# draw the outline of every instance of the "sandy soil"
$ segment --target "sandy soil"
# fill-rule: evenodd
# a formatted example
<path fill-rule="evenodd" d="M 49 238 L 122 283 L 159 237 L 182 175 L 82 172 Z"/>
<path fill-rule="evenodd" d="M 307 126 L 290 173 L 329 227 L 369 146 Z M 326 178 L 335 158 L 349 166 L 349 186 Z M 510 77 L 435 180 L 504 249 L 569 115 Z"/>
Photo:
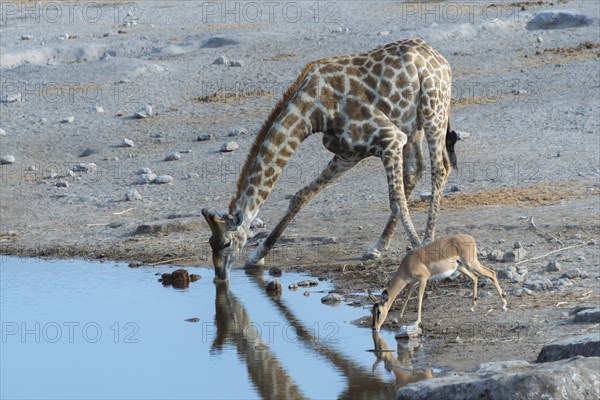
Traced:
<path fill-rule="evenodd" d="M 542 275 L 556 282 L 564 271 L 579 268 L 590 275 L 563 290 L 540 291 L 520 297 L 511 294 L 523 284 L 499 281 L 509 296 L 509 313 L 500 314 L 497 297 L 482 295 L 476 314 L 468 313 L 470 286 L 461 280 L 432 285 L 424 306 L 424 321 L 431 347 L 426 363 L 467 370 L 484 361 L 535 358 L 542 345 L 582 331 L 598 331 L 598 325 L 574 325 L 564 313 L 580 306 L 598 305 L 600 299 L 599 146 L 600 119 L 598 5 L 589 1 L 495 2 L 466 2 L 459 8 L 449 8 L 449 2 L 421 3 L 383 2 L 320 2 L 299 2 L 299 9 L 281 6 L 271 10 L 263 3 L 260 17 L 242 2 L 230 14 L 219 8 L 221 3 L 169 2 L 112 3 L 86 9 L 83 2 L 70 11 L 64 6 L 60 17 L 39 2 L 31 15 L 20 1 L 2 9 L 0 65 L 2 96 L 20 95 L 20 101 L 0 104 L 0 156 L 14 155 L 16 163 L 0 166 L 0 253 L 42 257 L 76 257 L 133 260 L 149 265 L 169 262 L 188 266 L 210 264 L 209 231 L 199 211 L 203 207 L 226 208 L 247 150 L 268 112 L 305 64 L 314 58 L 358 52 L 407 37 L 422 36 L 445 55 L 454 69 L 453 127 L 472 134 L 456 145 L 460 168 L 452 173 L 447 188 L 459 186 L 444 199 L 436 237 L 459 232 L 474 235 L 483 251 L 510 250 L 518 240 L 527 252 L 527 275 Z M 379 237 L 388 215 L 387 188 L 381 163 L 373 158 L 362 163 L 314 199 L 291 224 L 266 265 L 305 271 L 332 280 L 343 293 L 378 290 L 386 286 L 406 249 L 407 239 L 401 230 L 381 261 L 361 262 L 363 251 Z M 266 224 L 248 244 L 244 258 L 284 213 L 288 196 L 312 180 L 331 158 L 316 134 L 301 145 L 259 215 Z M 592 25 L 567 29 L 527 30 L 528 23 L 538 11 L 566 9 L 592 17 Z M 427 172 L 410 201 L 416 229 L 423 232 L 427 203 L 419 200 L 419 193 L 430 190 Z M 135 185 L 136 173 L 143 166 L 175 178 L 169 185 Z M 244 61 L 242 68 L 212 64 L 218 56 Z M 144 105 L 152 105 L 155 116 L 136 120 L 131 115 Z M 241 148 L 233 153 L 219 153 L 222 143 L 235 139 Z M 68 172 L 79 163 L 95 163 L 95 172 Z M 549 260 L 561 261 L 563 272 L 545 272 Z M 125 201 L 125 192 L 137 188 L 143 200 Z M 250 133 L 229 139 L 228 134 L 233 128 L 246 128 Z M 163 161 L 169 152 L 186 151 L 178 161 Z M 514 264 L 485 261 L 492 269 L 507 268 Z M 364 296 L 348 296 L 358 306 L 369 304 Z M 124 137 L 134 141 L 135 148 L 118 147 Z M 338 243 L 322 245 L 323 236 L 336 236 Z M 199 134 L 214 134 L 214 140 L 196 141 Z M 68 181 L 69 188 L 56 187 L 58 180 Z M 137 230 L 148 223 L 150 235 Z M 406 320 L 416 318 L 412 306 Z M 59 122 L 74 115 L 73 123 Z"/>

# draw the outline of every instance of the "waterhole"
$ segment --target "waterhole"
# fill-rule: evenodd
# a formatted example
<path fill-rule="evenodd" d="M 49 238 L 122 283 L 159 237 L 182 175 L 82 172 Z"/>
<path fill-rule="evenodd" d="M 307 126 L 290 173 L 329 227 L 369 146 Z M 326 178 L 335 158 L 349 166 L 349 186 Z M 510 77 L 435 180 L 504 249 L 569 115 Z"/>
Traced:
<path fill-rule="evenodd" d="M 396 390 L 409 382 L 430 378 L 434 372 L 421 364 L 426 349 L 396 341 L 390 332 L 374 337 L 369 329 L 351 323 L 370 312 L 366 309 L 351 307 L 343 302 L 335 307 L 322 304 L 320 299 L 333 288 L 327 281 L 293 291 L 287 288 L 292 283 L 313 278 L 289 272 L 275 279 L 265 273 L 248 273 L 240 269 L 232 270 L 230 284 L 214 284 L 212 268 L 186 268 L 202 278 L 183 290 L 159 284 L 160 274 L 175 270 L 172 266 L 131 268 L 123 263 L 32 259 L 0 257 L 0 305 L 2 329 L 0 383 L 2 398 L 59 398 L 63 399 L 110 398 L 180 399 L 191 398 L 394 398 Z M 280 297 L 267 296 L 265 287 L 273 278 L 284 286 Z"/>

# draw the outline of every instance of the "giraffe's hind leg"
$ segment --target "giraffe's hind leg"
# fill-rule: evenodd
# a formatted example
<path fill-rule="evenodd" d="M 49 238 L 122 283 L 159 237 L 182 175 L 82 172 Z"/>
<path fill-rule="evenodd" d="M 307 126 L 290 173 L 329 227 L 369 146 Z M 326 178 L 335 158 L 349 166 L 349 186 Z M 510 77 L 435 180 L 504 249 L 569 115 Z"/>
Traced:
<path fill-rule="evenodd" d="M 261 242 L 257 248 L 250 254 L 245 264 L 246 268 L 264 265 L 264 258 L 272 248 L 283 232 L 296 215 L 318 192 L 345 172 L 350 169 L 362 160 L 363 156 L 347 159 L 335 155 L 318 177 L 308 185 L 297 192 L 290 201 L 289 208 L 284 216 L 265 240 Z"/>

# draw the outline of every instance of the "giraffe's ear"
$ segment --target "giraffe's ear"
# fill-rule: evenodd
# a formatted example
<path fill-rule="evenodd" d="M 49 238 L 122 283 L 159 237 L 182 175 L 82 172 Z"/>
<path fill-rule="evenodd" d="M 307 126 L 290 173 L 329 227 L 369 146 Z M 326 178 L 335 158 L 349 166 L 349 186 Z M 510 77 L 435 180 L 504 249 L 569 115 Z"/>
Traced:
<path fill-rule="evenodd" d="M 381 301 L 382 303 L 386 303 L 389 297 L 387 290 L 384 290 L 381 295 Z"/>

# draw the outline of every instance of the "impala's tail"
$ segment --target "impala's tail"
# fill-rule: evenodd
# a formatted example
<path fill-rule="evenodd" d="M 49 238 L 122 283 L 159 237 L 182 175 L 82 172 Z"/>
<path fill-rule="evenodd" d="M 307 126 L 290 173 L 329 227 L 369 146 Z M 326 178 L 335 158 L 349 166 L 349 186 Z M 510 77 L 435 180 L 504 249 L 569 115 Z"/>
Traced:
<path fill-rule="evenodd" d="M 457 133 L 451 129 L 450 117 L 448 121 L 446 137 L 446 154 L 453 168 L 457 170 L 457 157 L 455 151 L 454 146 L 459 139 L 460 139 Z"/>

